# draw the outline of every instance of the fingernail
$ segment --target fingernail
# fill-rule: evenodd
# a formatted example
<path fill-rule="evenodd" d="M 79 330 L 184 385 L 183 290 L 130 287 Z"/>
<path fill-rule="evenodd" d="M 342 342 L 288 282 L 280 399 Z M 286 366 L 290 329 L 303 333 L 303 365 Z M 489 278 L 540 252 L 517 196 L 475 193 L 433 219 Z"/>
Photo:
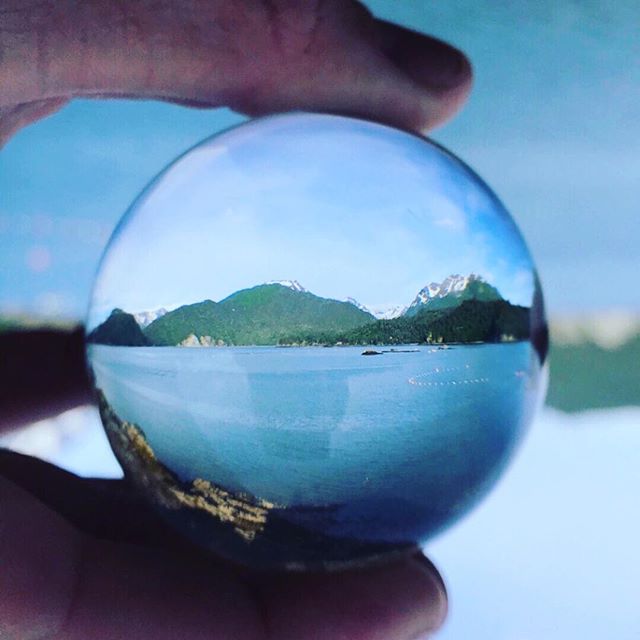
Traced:
<path fill-rule="evenodd" d="M 428 573 L 436 579 L 441 588 L 445 601 L 447 598 L 447 588 L 443 578 L 434 564 L 421 551 L 417 551 L 412 557 L 413 560 L 427 570 Z"/>
<path fill-rule="evenodd" d="M 431 561 L 419 552 L 411 557 L 413 565 L 419 567 L 420 571 L 427 577 L 427 582 L 422 586 L 431 585 L 424 592 L 426 605 L 423 604 L 423 616 L 422 616 L 420 633 L 416 634 L 416 638 L 427 638 L 432 636 L 435 632 L 441 628 L 447 616 L 448 606 L 447 590 L 443 580 L 438 571 Z"/>
<path fill-rule="evenodd" d="M 383 45 L 383 49 L 390 60 L 415 82 L 434 89 L 452 89 L 467 83 L 472 75 L 471 66 L 465 55 L 460 51 L 445 43 L 405 29 L 396 28 L 390 38 L 388 32 Z"/>

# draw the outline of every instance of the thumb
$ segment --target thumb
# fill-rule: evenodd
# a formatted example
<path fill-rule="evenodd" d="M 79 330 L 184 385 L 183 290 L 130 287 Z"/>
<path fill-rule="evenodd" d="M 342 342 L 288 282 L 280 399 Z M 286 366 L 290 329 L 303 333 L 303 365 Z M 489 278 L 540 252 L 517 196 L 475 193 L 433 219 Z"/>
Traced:
<path fill-rule="evenodd" d="M 470 63 L 462 52 L 439 40 L 373 17 L 361 4 L 342 0 L 316 3 L 304 3 L 288 0 L 274 3 L 280 8 L 266 18 L 273 35 L 262 44 L 256 57 L 244 57 L 243 76 L 252 80 L 237 87 L 237 93 L 230 93 L 230 106 L 253 115 L 296 109 L 334 112 L 364 117 L 411 130 L 428 130 L 447 120 L 459 109 L 470 91 L 472 74 Z M 256 45 L 253 40 L 243 42 L 243 50 L 248 53 Z"/>
<path fill-rule="evenodd" d="M 84 3 L 62 0 L 55 3 L 34 3 L 28 10 L 9 12 L 2 19 L 9 23 L 0 35 L 0 46 L 11 54 L 0 64 L 8 81 L 0 98 L 0 107 L 75 96 L 112 96 L 157 99 L 202 106 L 229 106 L 241 112 L 254 115 L 298 109 L 335 112 L 369 118 L 411 130 L 429 130 L 452 116 L 464 101 L 471 87 L 471 65 L 460 51 L 436 39 L 374 18 L 364 6 L 352 0 L 328 0 L 313 2 L 298 0 L 250 0 L 240 3 L 229 0 L 203 3 L 197 0 L 182 0 L 170 3 L 147 0 L 129 4 L 111 0 L 99 3 Z"/>

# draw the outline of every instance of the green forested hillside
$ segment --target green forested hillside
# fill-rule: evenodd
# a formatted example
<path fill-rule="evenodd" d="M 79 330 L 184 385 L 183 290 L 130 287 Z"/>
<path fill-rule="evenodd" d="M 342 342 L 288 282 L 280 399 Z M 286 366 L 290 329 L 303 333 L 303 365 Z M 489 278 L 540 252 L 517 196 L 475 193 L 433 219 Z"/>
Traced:
<path fill-rule="evenodd" d="M 476 342 L 494 342 L 504 340 L 521 340 L 529 338 L 529 309 L 511 304 L 503 300 L 494 301 L 466 300 L 456 307 L 437 310 L 423 310 L 413 317 L 402 317 L 391 320 L 384 320 L 346 333 L 339 339 L 348 344 L 386 344 Z"/>
<path fill-rule="evenodd" d="M 310 344 L 314 343 L 368 345 L 420 343 L 491 342 L 510 340 L 521 340 L 529 338 L 529 309 L 513 305 L 503 300 L 488 302 L 476 300 L 467 300 L 457 307 L 434 310 L 424 309 L 412 317 L 403 316 L 389 320 L 378 320 L 349 331 L 321 335 L 302 331 L 296 332 L 286 335 L 280 340 L 281 344 L 305 343 Z"/>
<path fill-rule="evenodd" d="M 238 291 L 218 303 L 209 300 L 180 307 L 155 320 L 144 331 L 144 337 L 151 346 L 176 346 L 193 336 L 210 344 L 239 345 L 299 345 L 303 344 L 344 345 L 493 342 L 528 339 L 530 335 L 530 312 L 528 308 L 513 305 L 504 300 L 483 301 L 476 299 L 466 300 L 457 306 L 434 310 L 425 308 L 415 315 L 377 321 L 374 316 L 350 303 L 319 297 L 307 292 L 296 291 L 278 284 L 269 284 Z M 93 331 L 90 340 L 107 344 L 134 344 L 133 329 L 128 322 L 124 326 L 121 311 L 117 309 L 107 322 Z M 127 334 L 119 340 L 115 334 L 120 326 Z"/>
<path fill-rule="evenodd" d="M 294 333 L 310 333 L 317 335 L 349 330 L 375 320 L 373 316 L 350 303 L 320 297 L 308 292 L 296 291 L 278 284 L 269 284 L 238 291 L 218 303 L 209 301 L 181 307 L 152 322 L 145 330 L 145 334 L 154 345 L 177 345 L 191 334 L 198 336 L 209 336 L 215 340 L 220 340 L 229 345 L 260 345 L 279 344 L 284 336 Z"/>
<path fill-rule="evenodd" d="M 148 325 L 144 331 L 146 337 L 152 344 L 162 346 L 173 346 L 178 344 L 191 334 L 200 335 L 214 335 L 222 330 L 217 321 L 217 303 L 210 300 L 206 300 L 201 302 L 182 306 L 165 314 Z"/>
<path fill-rule="evenodd" d="M 600 408 L 633 405 L 640 405 L 640 334 L 615 349 L 605 349 L 590 342 L 572 345 L 551 345 L 550 358 L 550 383 L 547 401 L 549 405 L 565 411 L 577 411 L 592 408 Z"/>

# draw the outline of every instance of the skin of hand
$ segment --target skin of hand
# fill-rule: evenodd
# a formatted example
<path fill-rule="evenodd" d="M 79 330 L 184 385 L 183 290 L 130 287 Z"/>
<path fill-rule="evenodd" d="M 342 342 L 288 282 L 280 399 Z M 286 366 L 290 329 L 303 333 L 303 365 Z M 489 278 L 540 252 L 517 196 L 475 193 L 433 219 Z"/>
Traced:
<path fill-rule="evenodd" d="M 157 99 L 198 107 L 227 106 L 249 115 L 295 110 L 334 112 L 372 119 L 412 131 L 426 131 L 450 118 L 465 101 L 471 86 L 471 66 L 462 53 L 443 42 L 374 18 L 365 7 L 351 0 L 142 0 L 130 3 L 119 0 L 0 0 L 0 146 L 21 128 L 58 110 L 74 97 Z M 441 626 L 447 612 L 445 587 L 434 566 L 418 551 L 386 564 L 328 574 L 257 574 L 207 556 L 171 532 L 126 482 L 82 479 L 36 459 L 0 451 L 0 639 L 5 640 L 227 639 L 254 640 L 407 640 L 427 635 Z M 44 330 L 0 335 L 0 431 L 48 416 L 92 400 L 85 367 L 83 333 Z"/>

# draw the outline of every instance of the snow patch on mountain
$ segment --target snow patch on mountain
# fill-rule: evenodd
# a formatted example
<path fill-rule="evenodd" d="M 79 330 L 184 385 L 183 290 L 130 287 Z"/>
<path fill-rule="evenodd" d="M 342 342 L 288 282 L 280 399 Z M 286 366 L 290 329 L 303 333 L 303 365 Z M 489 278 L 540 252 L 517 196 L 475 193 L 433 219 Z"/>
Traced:
<path fill-rule="evenodd" d="M 156 310 L 152 310 L 135 313 L 133 315 L 137 323 L 141 328 L 145 328 L 154 321 L 159 318 L 163 316 L 167 313 L 167 309 L 162 307 Z"/>
<path fill-rule="evenodd" d="M 432 282 L 419 291 L 417 295 L 409 307 L 409 309 L 422 305 L 428 304 L 432 299 L 444 298 L 450 294 L 462 292 L 473 282 L 484 282 L 482 277 L 472 273 L 467 276 L 462 276 L 458 274 L 452 274 L 440 283 Z"/>
<path fill-rule="evenodd" d="M 345 301 L 350 303 L 359 309 L 367 313 L 372 313 L 370 309 L 355 299 L 351 297 L 347 297 Z"/>
<path fill-rule="evenodd" d="M 298 292 L 308 292 L 297 280 L 272 280 L 265 283 L 269 285 L 274 284 L 278 284 L 280 285 Z"/>
<path fill-rule="evenodd" d="M 408 307 L 405 305 L 397 305 L 393 306 L 387 306 L 389 307 L 379 306 L 373 308 L 369 311 L 378 319 L 383 319 L 388 320 L 396 318 L 401 316 L 407 311 Z"/>
<path fill-rule="evenodd" d="M 399 317 L 406 311 L 407 307 L 402 305 L 388 306 L 381 306 L 369 307 L 361 303 L 352 297 L 348 297 L 346 301 L 352 304 L 361 310 L 372 315 L 377 319 L 391 319 Z"/>

